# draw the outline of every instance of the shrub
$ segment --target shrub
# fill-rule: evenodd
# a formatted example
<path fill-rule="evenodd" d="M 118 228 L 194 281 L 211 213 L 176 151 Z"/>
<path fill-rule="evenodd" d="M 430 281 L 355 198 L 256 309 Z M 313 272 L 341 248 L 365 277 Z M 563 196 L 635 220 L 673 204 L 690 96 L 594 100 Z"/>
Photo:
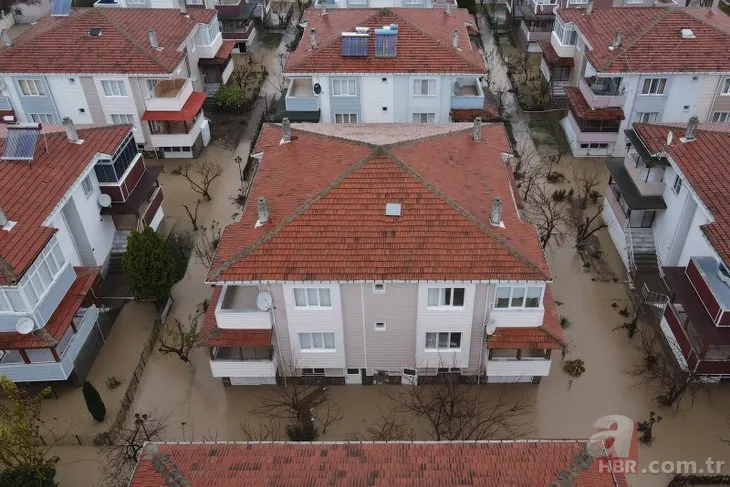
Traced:
<path fill-rule="evenodd" d="M 85 381 L 82 388 L 83 395 L 86 402 L 87 408 L 94 419 L 99 422 L 103 422 L 106 412 L 106 408 L 98 392 L 90 382 Z"/>
<path fill-rule="evenodd" d="M 553 171 L 549 173 L 546 177 L 547 181 L 551 183 L 555 183 L 563 181 L 565 178 L 563 174 L 562 173 Z"/>
<path fill-rule="evenodd" d="M 601 193 L 595 190 L 591 190 L 588 195 L 590 200 L 593 204 L 596 204 L 601 196 Z"/>
<path fill-rule="evenodd" d="M 26 466 L 17 466 L 0 471 L 0 486 L 25 487 L 56 487 L 58 484 L 54 481 L 55 473 L 55 468 L 51 467 L 44 467 L 40 470 L 32 469 Z"/>
<path fill-rule="evenodd" d="M 184 277 L 192 251 L 193 245 L 193 235 L 188 232 L 171 232 L 167 239 L 167 243 L 173 258 L 174 263 L 173 284 L 179 281 Z"/>
<path fill-rule="evenodd" d="M 565 362 L 562 369 L 572 377 L 580 377 L 586 371 L 584 363 L 581 359 L 570 360 Z"/>
<path fill-rule="evenodd" d="M 552 197 L 553 201 L 560 202 L 564 201 L 567 197 L 567 193 L 565 189 L 561 189 L 559 190 L 555 190 L 552 194 L 551 199 Z"/>
<path fill-rule="evenodd" d="M 108 389 L 112 390 L 117 388 L 118 387 L 122 384 L 121 380 L 115 376 L 111 376 L 106 379 L 106 384 L 108 388 Z"/>
<path fill-rule="evenodd" d="M 571 202 L 572 202 L 574 194 L 574 189 L 572 188 L 571 187 L 566 196 L 568 201 Z"/>
<path fill-rule="evenodd" d="M 560 324 L 561 328 L 565 329 L 569 327 L 571 323 L 569 319 L 565 316 L 562 316 L 561 314 L 560 320 Z"/>
<path fill-rule="evenodd" d="M 169 246 L 151 227 L 146 227 L 142 232 L 132 231 L 128 238 L 127 248 L 123 258 L 123 267 L 136 296 L 141 299 L 158 300 L 168 296 L 174 282 L 175 272 L 175 261 Z"/>
<path fill-rule="evenodd" d="M 222 111 L 234 112 L 239 111 L 244 104 L 245 98 L 243 90 L 236 86 L 231 84 L 223 86 L 215 93 L 213 98 L 216 108 Z"/>
<path fill-rule="evenodd" d="M 318 436 L 318 431 L 312 422 L 305 421 L 305 424 L 298 424 L 298 423 L 287 425 L 286 430 L 288 438 L 292 441 L 315 441 Z"/>

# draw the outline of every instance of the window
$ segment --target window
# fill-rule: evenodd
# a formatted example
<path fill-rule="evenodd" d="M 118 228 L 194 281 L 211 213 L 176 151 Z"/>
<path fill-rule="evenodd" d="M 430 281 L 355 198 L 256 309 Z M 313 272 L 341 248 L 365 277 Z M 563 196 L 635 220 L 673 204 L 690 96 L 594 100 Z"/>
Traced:
<path fill-rule="evenodd" d="M 463 307 L 464 305 L 465 288 L 428 288 L 428 307 Z"/>
<path fill-rule="evenodd" d="M 133 115 L 129 114 L 111 114 L 112 124 L 129 124 L 133 125 L 134 123 L 134 119 Z"/>
<path fill-rule="evenodd" d="M 135 142 L 132 133 L 130 132 L 114 153 L 111 159 L 103 159 L 96 163 L 94 168 L 99 182 L 104 183 L 110 182 L 115 183 L 120 181 L 127 170 L 136 159 L 139 153 Z"/>
<path fill-rule="evenodd" d="M 93 189 L 93 188 L 90 175 L 87 175 L 82 181 L 82 187 L 85 195 L 88 196 L 92 193 Z"/>
<path fill-rule="evenodd" d="M 53 283 L 55 278 L 66 263 L 65 259 L 55 236 L 33 263 L 18 284 L 14 286 L 0 286 L 0 309 L 18 312 L 25 312 L 32 311 L 39 303 Z"/>
<path fill-rule="evenodd" d="M 54 116 L 51 114 L 30 114 L 31 119 L 35 123 L 41 123 L 50 124 L 54 123 Z"/>
<path fill-rule="evenodd" d="M 716 123 L 721 123 L 730 122 L 730 112 L 715 112 L 713 115 L 712 121 Z"/>
<path fill-rule="evenodd" d="M 675 194 L 678 195 L 680 194 L 682 186 L 682 180 L 680 176 L 679 175 L 675 175 L 675 177 L 674 181 L 672 185 L 672 188 Z"/>
<path fill-rule="evenodd" d="M 298 333 L 299 341 L 301 350 L 317 351 L 326 350 L 335 350 L 335 336 L 333 332 L 321 333 L 316 332 L 312 333 Z"/>
<path fill-rule="evenodd" d="M 496 292 L 494 307 L 502 309 L 515 308 L 539 308 L 541 300 L 543 287 L 535 286 L 498 286 Z"/>
<path fill-rule="evenodd" d="M 333 79 L 332 84 L 333 96 L 357 96 L 356 80 L 354 79 Z"/>
<path fill-rule="evenodd" d="M 378 321 L 374 322 L 374 327 L 376 331 L 382 331 L 386 330 L 386 322 L 382 321 Z"/>
<path fill-rule="evenodd" d="M 659 113 L 657 112 L 636 112 L 635 122 L 652 123 L 657 120 Z"/>
<path fill-rule="evenodd" d="M 546 353 L 545 349 L 523 349 L 521 353 L 521 360 L 539 360 L 546 359 Z"/>
<path fill-rule="evenodd" d="M 425 348 L 428 350 L 456 350 L 460 349 L 461 339 L 461 332 L 430 332 L 426 334 L 426 344 Z"/>
<path fill-rule="evenodd" d="M 587 4 L 588 2 L 588 0 L 570 0 L 569 4 Z"/>
<path fill-rule="evenodd" d="M 357 123 L 357 114 L 353 113 L 346 113 L 342 114 L 338 113 L 339 114 L 335 114 L 335 123 Z"/>
<path fill-rule="evenodd" d="M 730 95 L 730 78 L 728 78 L 724 80 L 724 82 L 722 90 L 722 95 Z"/>
<path fill-rule="evenodd" d="M 326 288 L 294 288 L 295 304 L 297 308 L 331 308 L 330 289 Z"/>
<path fill-rule="evenodd" d="M 121 80 L 102 80 L 102 88 L 105 96 L 110 97 L 122 97 L 127 96 L 126 88 L 124 82 Z"/>
<path fill-rule="evenodd" d="M 383 283 L 377 283 L 373 284 L 373 293 L 376 294 L 384 294 L 386 291 L 385 284 Z"/>
<path fill-rule="evenodd" d="M 27 80 L 20 80 L 18 81 L 22 95 L 27 96 L 46 96 L 45 90 L 43 84 L 41 80 L 33 79 Z"/>
<path fill-rule="evenodd" d="M 414 87 L 413 94 L 416 96 L 435 96 L 436 86 L 436 79 L 414 79 Z"/>
<path fill-rule="evenodd" d="M 347 375 L 360 375 L 360 369 L 356 368 L 348 368 L 347 371 Z"/>
<path fill-rule="evenodd" d="M 414 113 L 413 116 L 413 122 L 416 123 L 434 123 L 435 121 L 435 113 Z"/>
<path fill-rule="evenodd" d="M 645 95 L 663 95 L 666 83 L 666 78 L 648 78 L 643 81 L 642 94 Z"/>
<path fill-rule="evenodd" d="M 324 376 L 325 374 L 325 369 L 323 368 L 303 368 L 302 371 L 302 375 L 307 376 Z"/>
<path fill-rule="evenodd" d="M 154 90 L 155 87 L 159 81 L 158 79 L 146 79 L 145 81 L 146 87 L 149 93 L 152 94 Z"/>
<path fill-rule="evenodd" d="M 517 360 L 518 349 L 489 349 L 489 360 Z"/>
<path fill-rule="evenodd" d="M 573 24 L 564 24 L 561 20 L 556 18 L 555 20 L 554 29 L 555 34 L 559 42 L 563 45 L 575 45 L 577 42 L 577 32 Z"/>
<path fill-rule="evenodd" d="M 635 5 L 639 5 L 644 3 L 644 0 L 626 0 L 626 4 Z"/>
<path fill-rule="evenodd" d="M 682 109 L 682 111 L 686 111 L 685 112 L 689 111 L 690 107 L 690 105 L 684 105 Z"/>

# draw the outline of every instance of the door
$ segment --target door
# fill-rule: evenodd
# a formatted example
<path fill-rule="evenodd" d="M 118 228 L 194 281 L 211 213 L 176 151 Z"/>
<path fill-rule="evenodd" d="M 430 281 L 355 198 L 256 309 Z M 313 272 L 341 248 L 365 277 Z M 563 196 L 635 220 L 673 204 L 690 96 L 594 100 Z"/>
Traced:
<path fill-rule="evenodd" d="M 206 119 L 202 121 L 201 131 L 203 144 L 206 148 L 209 145 L 211 138 L 209 123 L 207 119 Z"/>
<path fill-rule="evenodd" d="M 362 377 L 361 370 L 357 368 L 348 368 L 346 371 L 345 380 L 345 384 L 350 385 L 362 385 Z"/>

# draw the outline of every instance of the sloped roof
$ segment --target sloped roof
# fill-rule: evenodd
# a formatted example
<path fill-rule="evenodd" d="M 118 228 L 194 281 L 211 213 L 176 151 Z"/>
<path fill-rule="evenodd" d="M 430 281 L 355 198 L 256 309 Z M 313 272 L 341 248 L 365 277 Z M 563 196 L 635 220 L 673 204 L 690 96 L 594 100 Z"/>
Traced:
<path fill-rule="evenodd" d="M 474 21 L 466 9 L 452 9 L 450 15 L 446 15 L 444 9 L 354 9 L 330 9 L 323 15 L 320 9 L 307 9 L 302 20 L 307 23 L 303 37 L 297 48 L 288 59 L 285 69 L 287 73 L 466 73 L 484 74 L 487 70 L 482 55 L 473 50 L 469 38 L 466 25 Z M 357 26 L 370 28 L 368 43 L 368 57 L 342 57 L 341 52 L 341 33 L 353 32 Z M 398 25 L 396 58 L 375 57 L 375 29 L 392 24 Z M 311 31 L 316 29 L 317 49 L 311 49 Z M 454 30 L 459 32 L 459 48 L 455 49 L 452 44 Z"/>
<path fill-rule="evenodd" d="M 711 213 L 715 221 L 701 227 L 702 231 L 725 264 L 730 266 L 730 201 L 728 197 L 730 185 L 730 174 L 727 169 L 730 165 L 730 133 L 726 130 L 715 131 L 698 129 L 696 138 L 690 142 L 683 142 L 679 139 L 684 137 L 685 129 L 674 126 L 634 123 L 633 129 L 646 145 L 649 151 L 655 153 L 665 149 L 691 187 Z M 670 130 L 675 134 L 671 145 L 666 146 L 667 135 Z"/>
<path fill-rule="evenodd" d="M 0 71 L 8 73 L 171 73 L 184 58 L 184 52 L 178 49 L 199 22 L 208 24 L 217 13 L 213 9 L 189 9 L 186 17 L 175 9 L 75 8 L 68 17 L 45 16 L 14 39 L 14 46 L 10 48 L 0 47 Z M 156 31 L 161 51 L 150 47 L 148 32 L 151 28 Z M 88 35 L 91 28 L 101 28 L 101 35 L 96 37 Z"/>
<path fill-rule="evenodd" d="M 444 487 L 462 485 L 491 487 L 551 485 L 572 469 L 576 469 L 575 487 L 628 487 L 625 475 L 611 472 L 609 468 L 600 469 L 596 459 L 584 469 L 578 467 L 587 442 L 575 440 L 525 440 L 518 441 L 442 442 L 399 442 L 381 443 L 359 442 L 315 442 L 177 443 L 145 443 L 129 487 L 160 487 L 182 482 L 192 487 L 252 486 L 287 487 L 320 486 L 436 486 Z"/>
<path fill-rule="evenodd" d="M 617 8 L 597 9 L 587 15 L 583 9 L 558 9 L 557 14 L 564 22 L 573 22 L 592 48 L 587 54 L 587 58 L 598 72 L 611 73 L 629 72 L 640 73 L 685 72 L 730 72 L 730 51 L 727 47 L 730 42 L 730 34 L 716 26 L 716 22 L 706 21 L 702 15 L 705 9 L 643 8 Z M 609 49 L 617 29 L 621 29 L 621 43 L 618 49 Z M 692 29 L 695 38 L 689 39 L 682 38 L 681 29 Z"/>
<path fill-rule="evenodd" d="M 218 282 L 314 280 L 424 280 L 549 279 L 549 271 L 534 227 L 519 218 L 502 154 L 511 152 L 502 124 L 483 125 L 481 142 L 472 141 L 472 124 L 429 125 L 427 134 L 442 126 L 443 133 L 420 138 L 418 124 L 366 124 L 342 128 L 342 135 L 354 130 L 364 133 L 388 131 L 391 139 L 401 133 L 407 140 L 391 144 L 375 145 L 335 136 L 339 126 L 333 124 L 325 129 L 330 135 L 313 133 L 320 127 L 300 123 L 293 127 L 291 143 L 281 143 L 282 128 L 272 124 L 264 125 L 254 151 L 263 153 L 241 220 L 225 229 L 207 280 Z M 502 198 L 504 229 L 488 223 L 494 197 Z M 270 221 L 256 228 L 258 197 L 266 197 L 270 207 Z M 403 215 L 396 217 L 384 215 L 386 203 L 401 203 Z"/>
<path fill-rule="evenodd" d="M 0 204 L 10 221 L 18 222 L 10 231 L 0 230 L 0 264 L 5 261 L 16 278 L 20 278 L 55 233 L 55 229 L 42 225 L 72 186 L 90 165 L 95 154 L 100 153 L 112 154 L 131 130 L 129 124 L 77 130 L 79 138 L 84 140 L 83 144 L 68 143 L 65 133 L 46 134 L 48 152 L 46 152 L 43 135 L 38 137 L 35 150 L 35 159 L 30 163 L 26 161 L 0 161 Z M 9 282 L 0 267 L 0 285 Z M 2 152 L 5 140 L 0 138 L 0 152 Z"/>

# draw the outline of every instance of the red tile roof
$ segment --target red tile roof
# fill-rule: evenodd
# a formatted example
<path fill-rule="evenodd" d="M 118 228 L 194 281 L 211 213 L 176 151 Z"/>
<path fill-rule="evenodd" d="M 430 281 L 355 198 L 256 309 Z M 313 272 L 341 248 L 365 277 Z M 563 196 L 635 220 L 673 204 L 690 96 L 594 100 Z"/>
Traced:
<path fill-rule="evenodd" d="M 214 347 L 218 346 L 225 347 L 251 347 L 258 348 L 267 347 L 272 344 L 272 330 L 268 329 L 256 330 L 257 329 L 247 330 L 223 329 L 217 327 L 215 315 L 215 309 L 218 303 L 223 287 L 217 286 L 214 291 L 210 301 L 201 326 L 199 334 L 199 342 L 204 346 Z"/>
<path fill-rule="evenodd" d="M 453 124 L 442 126 L 450 132 L 388 145 L 375 145 L 293 129 L 293 141 L 281 144 L 281 127 L 269 123 L 263 127 L 254 151 L 263 153 L 247 205 L 240 220 L 225 229 L 208 277 L 209 281 L 368 280 L 418 280 L 549 279 L 549 271 L 533 226 L 519 219 L 502 155 L 511 152 L 502 124 L 483 125 L 481 142 L 472 141 L 471 124 L 463 124 L 465 129 L 454 131 Z M 258 197 L 266 197 L 270 207 L 270 222 L 255 228 Z M 502 199 L 504 229 L 488 223 L 494 197 Z M 394 202 L 402 204 L 402 216 L 385 216 L 385 204 Z M 378 131 L 382 127 L 376 124 L 362 124 L 360 132 Z"/>
<path fill-rule="evenodd" d="M 550 40 L 541 40 L 537 42 L 541 49 L 543 56 L 550 67 L 551 66 L 571 66 L 575 63 L 573 57 L 560 57 L 556 52 L 552 46 Z"/>
<path fill-rule="evenodd" d="M 301 22 L 308 22 L 303 37 L 297 48 L 289 57 L 285 69 L 286 73 L 330 73 L 334 72 L 351 73 L 468 73 L 482 74 L 487 72 L 483 57 L 473 49 L 469 39 L 466 24 L 474 22 L 466 9 L 453 9 L 448 16 L 443 9 L 330 9 L 324 16 L 320 9 L 307 9 Z M 341 32 L 352 32 L 358 26 L 370 28 L 368 57 L 342 57 L 341 52 Z M 375 57 L 375 38 L 374 29 L 391 24 L 398 24 L 397 45 L 397 54 L 395 58 Z M 459 49 L 452 48 L 452 40 L 455 29 L 459 32 Z M 311 31 L 316 28 L 317 48 L 311 49 Z"/>
<path fill-rule="evenodd" d="M 560 349 L 564 347 L 565 343 L 564 333 L 560 325 L 556 306 L 551 294 L 549 286 L 545 291 L 544 302 L 545 312 L 542 325 L 538 327 L 499 327 L 492 336 L 487 339 L 487 349 Z"/>
<path fill-rule="evenodd" d="M 60 340 L 70 326 L 74 316 L 81 306 L 99 277 L 100 273 L 100 267 L 74 267 L 77 278 L 50 318 L 45 328 L 56 340 Z M 47 344 L 40 336 L 33 333 L 25 335 L 14 332 L 0 333 L 0 349 L 8 350 L 15 349 L 49 348 Z"/>
<path fill-rule="evenodd" d="M 146 110 L 143 114 L 141 120 L 146 121 L 192 121 L 202 108 L 208 94 L 204 92 L 193 92 L 183 106 L 180 111 L 156 111 Z"/>
<path fill-rule="evenodd" d="M 14 39 L 14 47 L 0 49 L 0 65 L 5 73 L 171 73 L 185 57 L 181 45 L 199 22 L 209 24 L 217 12 L 211 9 L 189 9 L 186 17 L 176 9 L 139 9 L 75 8 L 69 17 L 55 17 L 48 15 Z M 150 29 L 156 30 L 159 44 L 163 49 L 157 50 L 150 47 L 148 33 Z M 90 37 L 89 30 L 93 28 L 102 28 L 102 36 Z"/>
<path fill-rule="evenodd" d="M 574 87 L 566 87 L 565 92 L 569 106 L 577 117 L 587 120 L 623 120 L 625 116 L 621 107 L 592 108 L 590 107 L 579 89 Z"/>
<path fill-rule="evenodd" d="M 637 123 L 632 126 L 636 133 L 644 142 L 653 154 L 665 149 L 694 191 L 700 198 L 712 215 L 714 222 L 701 226 L 702 230 L 712 246 L 726 264 L 730 266 L 730 200 L 727 195 L 730 187 L 730 174 L 727 169 L 730 165 L 730 133 L 722 131 L 698 130 L 696 140 L 684 143 L 680 140 L 685 134 L 686 129 L 659 125 Z M 671 130 L 675 134 L 672 144 L 665 147 L 667 134 Z"/>
<path fill-rule="evenodd" d="M 65 133 L 47 134 L 48 154 L 45 148 L 43 135 L 38 137 L 33 164 L 23 161 L 0 161 L 0 204 L 9 219 L 18 223 L 9 231 L 0 231 L 0 262 L 6 261 L 18 280 L 55 233 L 55 229 L 43 225 L 44 220 L 49 217 L 66 193 L 90 165 L 95 154 L 100 153 L 112 154 L 131 130 L 128 124 L 78 130 L 79 138 L 85 140 L 83 144 L 68 143 Z M 0 269 L 0 285 L 9 281 Z M 5 140 L 0 138 L 0 152 L 2 152 Z"/>
<path fill-rule="evenodd" d="M 481 118 L 484 122 L 499 120 L 499 114 L 497 110 L 490 102 L 486 96 L 483 107 L 479 109 L 451 109 L 450 114 L 451 120 L 454 122 L 472 122 L 477 118 Z"/>
<path fill-rule="evenodd" d="M 218 51 L 215 55 L 215 58 L 223 60 L 229 59 L 231 57 L 232 51 L 235 47 L 239 41 L 223 41 L 222 45 Z"/>
<path fill-rule="evenodd" d="M 517 441 L 455 442 L 331 443 L 320 442 L 308 443 L 212 443 L 174 444 L 146 443 L 141 455 L 129 487 L 162 487 L 170 484 L 171 479 L 193 487 L 203 486 L 210 487 L 236 486 L 245 487 L 366 486 L 382 487 L 449 486 L 465 485 L 489 487 L 524 486 L 545 486 L 557 482 L 572 467 L 578 467 L 587 442 L 572 440 L 525 440 Z M 585 469 L 578 469 L 573 487 L 628 487 L 625 475 L 599 469 L 598 461 L 594 461 Z"/>
<path fill-rule="evenodd" d="M 587 58 L 598 72 L 618 73 L 622 72 L 645 73 L 684 72 L 730 72 L 730 51 L 727 47 L 730 42 L 730 35 L 702 18 L 703 9 L 643 8 L 628 7 L 597 9 L 587 15 L 583 9 L 558 9 L 557 14 L 563 21 L 575 23 L 592 48 L 587 54 Z M 609 49 L 617 29 L 621 30 L 621 43 L 618 49 Z M 692 39 L 682 39 L 681 29 L 691 29 L 696 36 Z"/>

